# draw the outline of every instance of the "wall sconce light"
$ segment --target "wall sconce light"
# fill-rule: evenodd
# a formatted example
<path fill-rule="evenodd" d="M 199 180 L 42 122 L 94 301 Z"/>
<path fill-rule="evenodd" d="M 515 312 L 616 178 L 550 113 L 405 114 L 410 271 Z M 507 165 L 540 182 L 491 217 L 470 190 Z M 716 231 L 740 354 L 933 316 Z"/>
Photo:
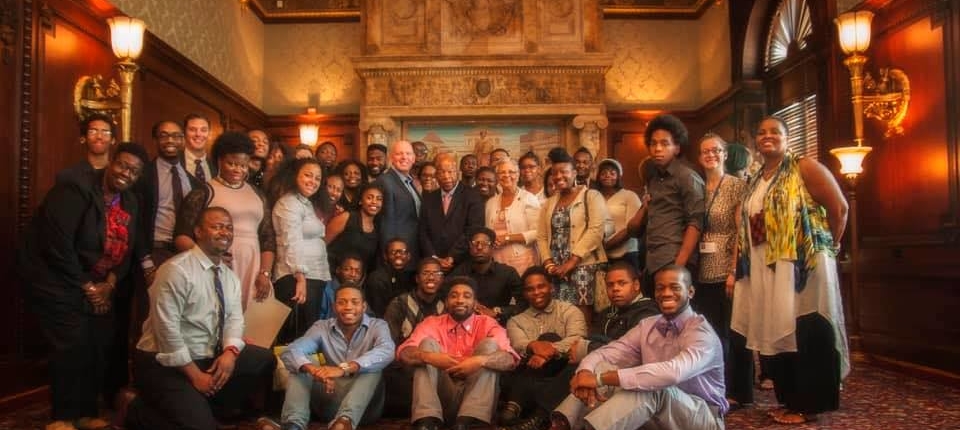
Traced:
<path fill-rule="evenodd" d="M 319 135 L 319 126 L 316 122 L 316 108 L 307 108 L 307 114 L 303 116 L 307 122 L 302 122 L 299 126 L 300 141 L 303 144 L 309 145 L 311 148 L 317 144 Z"/>
<path fill-rule="evenodd" d="M 132 100 L 133 96 L 133 80 L 139 67 L 135 62 L 142 52 L 145 26 L 142 20 L 122 16 L 118 16 L 107 20 L 111 30 L 111 41 L 113 52 L 118 59 L 117 66 L 120 77 L 120 85 L 113 78 L 105 86 L 101 75 L 80 77 L 74 88 L 74 109 L 81 120 L 94 113 L 99 113 L 115 117 L 118 110 L 120 114 L 121 136 L 120 141 L 131 141 Z"/>
<path fill-rule="evenodd" d="M 838 30 L 839 43 L 843 51 L 847 56 L 844 63 L 850 71 L 855 132 L 855 138 L 858 144 L 863 137 L 863 116 L 879 120 L 886 124 L 885 138 L 904 133 L 901 124 L 907 114 L 910 98 L 910 86 L 908 77 L 903 70 L 892 68 L 880 68 L 879 79 L 875 79 L 868 73 L 864 74 L 864 66 L 868 58 L 864 55 L 870 44 L 873 13 L 869 11 L 854 11 L 839 15 L 835 20 Z M 870 95 L 864 95 L 864 90 L 868 91 Z"/>

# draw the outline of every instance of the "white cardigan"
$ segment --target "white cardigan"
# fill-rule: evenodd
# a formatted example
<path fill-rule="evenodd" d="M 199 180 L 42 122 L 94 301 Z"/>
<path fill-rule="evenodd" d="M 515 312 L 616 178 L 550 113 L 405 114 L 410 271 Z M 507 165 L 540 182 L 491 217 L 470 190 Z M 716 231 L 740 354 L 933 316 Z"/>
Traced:
<path fill-rule="evenodd" d="M 523 234 L 525 245 L 513 243 L 507 246 L 515 255 L 519 255 L 526 246 L 531 246 L 537 238 L 537 228 L 540 214 L 541 204 L 535 195 L 523 189 L 518 187 L 514 201 L 508 208 L 505 214 L 505 219 L 508 234 Z M 496 195 L 486 201 L 485 212 L 485 224 L 487 228 L 494 229 L 500 207 L 500 196 Z"/>

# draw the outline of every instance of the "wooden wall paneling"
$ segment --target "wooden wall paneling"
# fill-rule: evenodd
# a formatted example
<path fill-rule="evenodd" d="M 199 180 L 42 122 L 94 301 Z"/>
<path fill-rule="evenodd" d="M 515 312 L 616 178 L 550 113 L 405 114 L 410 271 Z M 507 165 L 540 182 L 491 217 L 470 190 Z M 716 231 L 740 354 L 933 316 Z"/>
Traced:
<path fill-rule="evenodd" d="M 359 115 L 348 114 L 346 115 L 320 115 L 311 121 L 319 124 L 319 133 L 318 144 L 327 141 L 331 141 L 337 146 L 338 160 L 344 160 L 352 158 L 358 160 L 365 160 L 366 150 L 361 143 L 363 139 L 359 127 Z M 297 146 L 300 142 L 299 131 L 299 124 L 307 120 L 301 115 L 269 116 L 265 127 L 273 140 L 277 140 L 291 147 Z"/>

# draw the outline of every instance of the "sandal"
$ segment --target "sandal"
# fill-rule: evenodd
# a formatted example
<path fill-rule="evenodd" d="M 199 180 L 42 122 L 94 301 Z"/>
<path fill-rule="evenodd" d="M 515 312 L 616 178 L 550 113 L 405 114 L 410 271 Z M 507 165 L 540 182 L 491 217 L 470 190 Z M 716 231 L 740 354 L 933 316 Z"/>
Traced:
<path fill-rule="evenodd" d="M 785 407 L 779 406 L 766 412 L 767 416 L 773 419 L 775 419 L 781 415 L 788 412 L 788 411 Z"/>
<path fill-rule="evenodd" d="M 816 415 L 809 415 L 797 412 L 789 411 L 785 411 L 781 414 L 773 417 L 774 421 L 780 424 L 798 425 L 817 420 L 816 419 Z"/>

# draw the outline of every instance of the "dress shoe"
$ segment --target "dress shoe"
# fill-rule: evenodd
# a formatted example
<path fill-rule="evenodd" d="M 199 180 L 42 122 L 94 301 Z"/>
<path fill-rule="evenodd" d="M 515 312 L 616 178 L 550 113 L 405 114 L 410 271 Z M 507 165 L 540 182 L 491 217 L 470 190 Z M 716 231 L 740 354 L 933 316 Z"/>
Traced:
<path fill-rule="evenodd" d="M 341 416 L 334 421 L 328 428 L 328 430 L 353 430 L 352 422 L 351 422 L 350 418 L 345 416 Z"/>
<path fill-rule="evenodd" d="M 570 424 L 566 417 L 562 414 L 558 412 L 552 412 L 549 417 L 550 425 L 549 430 L 571 430 Z"/>
<path fill-rule="evenodd" d="M 49 423 L 45 426 L 43 430 L 77 430 L 73 423 L 67 421 L 60 420 Z"/>
<path fill-rule="evenodd" d="M 423 417 L 413 422 L 412 426 L 412 430 L 439 430 L 442 424 L 442 420 L 436 417 Z"/>
<path fill-rule="evenodd" d="M 107 429 L 111 426 L 110 422 L 102 418 L 96 417 L 83 417 L 74 421 L 73 426 L 78 430 L 103 430 Z"/>
<path fill-rule="evenodd" d="M 112 425 L 115 430 L 121 430 L 126 428 L 126 419 L 128 415 L 128 410 L 130 405 L 137 397 L 137 393 L 131 389 L 124 388 L 119 390 L 114 401 L 114 413 L 112 421 Z"/>
<path fill-rule="evenodd" d="M 471 430 L 471 427 L 476 426 L 485 425 L 486 423 L 478 419 L 472 417 L 466 416 L 457 416 L 455 423 L 449 430 Z"/>
<path fill-rule="evenodd" d="M 522 412 L 521 406 L 517 402 L 510 401 L 505 404 L 501 410 L 498 417 L 498 423 L 502 426 L 509 426 L 515 424 L 520 417 Z"/>
<path fill-rule="evenodd" d="M 522 420 L 515 424 L 507 427 L 502 427 L 497 430 L 545 430 L 549 428 L 551 423 L 549 418 L 549 414 L 545 411 L 537 411 L 529 418 Z"/>

